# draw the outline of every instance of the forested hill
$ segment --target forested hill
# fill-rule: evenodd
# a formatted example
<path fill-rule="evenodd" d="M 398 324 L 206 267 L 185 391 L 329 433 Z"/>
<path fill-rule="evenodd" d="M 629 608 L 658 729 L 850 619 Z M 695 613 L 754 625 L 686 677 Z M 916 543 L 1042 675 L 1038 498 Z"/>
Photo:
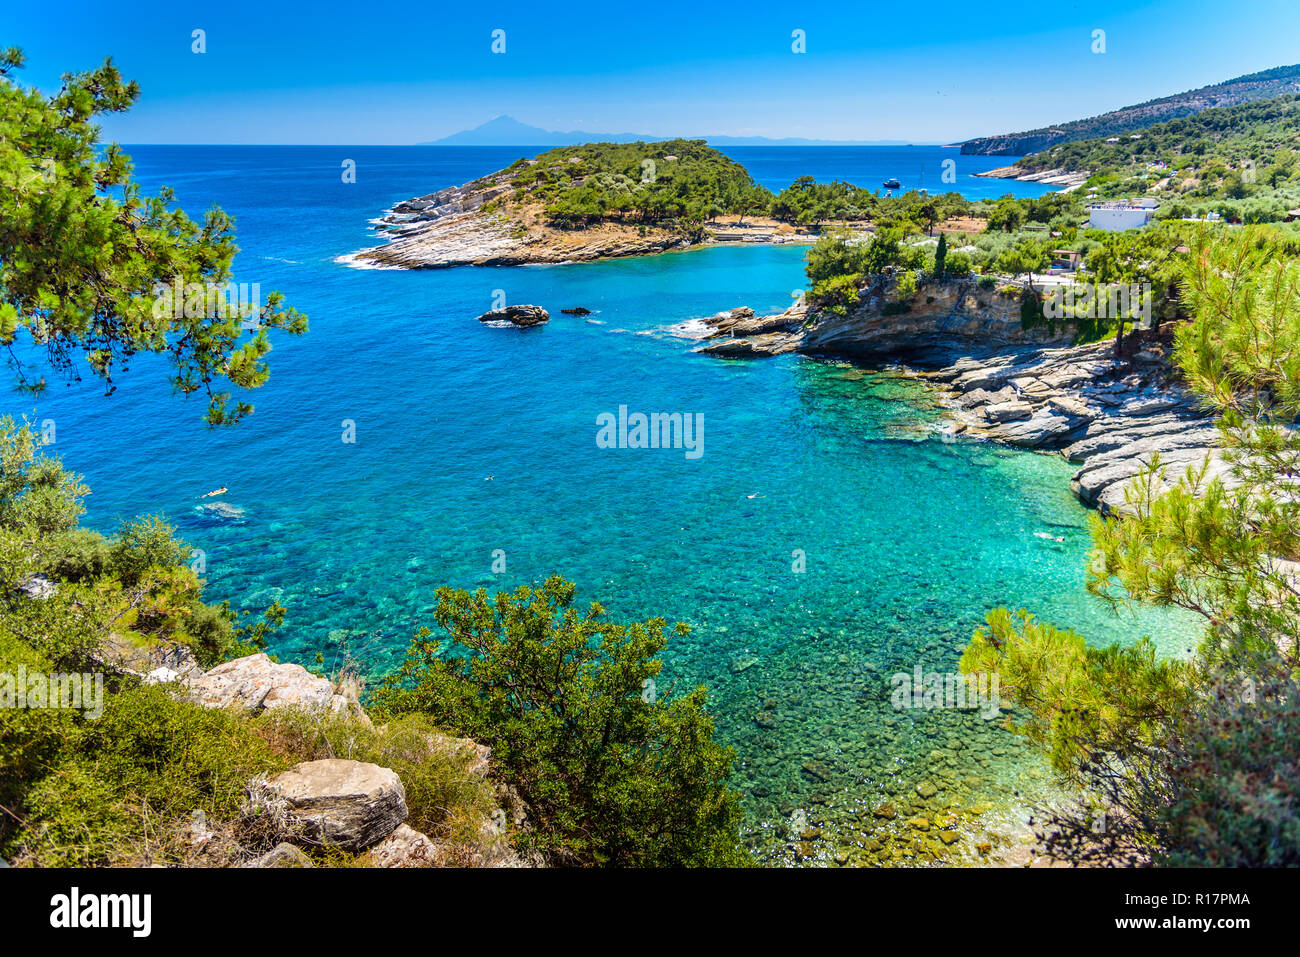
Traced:
<path fill-rule="evenodd" d="M 1100 115 L 1024 132 L 972 139 L 961 144 L 962 154 L 993 155 L 1021 155 L 1039 152 L 1057 144 L 1087 139 L 1109 137 L 1141 130 L 1161 122 L 1198 113 L 1209 108 L 1231 106 L 1300 91 L 1300 63 L 1245 75 L 1216 84 L 1131 106 Z"/>
<path fill-rule="evenodd" d="M 1147 178 L 1223 176 L 1235 170 L 1247 182 L 1272 179 L 1277 168 L 1294 169 L 1298 157 L 1296 151 L 1300 143 L 1300 95 L 1293 94 L 1260 101 L 1213 109 L 1153 125 L 1140 134 L 1121 135 L 1115 143 L 1099 138 L 1061 144 L 1017 160 L 1016 167 L 1031 173 L 1048 169 L 1126 175 L 1144 171 Z"/>
<path fill-rule="evenodd" d="M 717 213 L 742 213 L 767 206 L 772 195 L 754 182 L 745 168 L 702 141 L 680 139 L 650 143 L 596 143 L 556 148 L 531 159 L 521 159 L 503 172 L 513 190 L 509 204 L 543 204 L 547 220 L 556 224 L 583 225 L 604 220 L 653 224 L 671 220 L 700 222 Z"/>

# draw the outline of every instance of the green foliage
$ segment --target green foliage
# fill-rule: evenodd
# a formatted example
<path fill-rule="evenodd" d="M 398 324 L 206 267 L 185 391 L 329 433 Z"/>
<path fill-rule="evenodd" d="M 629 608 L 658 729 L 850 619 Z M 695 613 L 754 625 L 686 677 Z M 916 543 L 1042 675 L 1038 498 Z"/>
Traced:
<path fill-rule="evenodd" d="M 52 598 L 31 599 L 7 587 L 0 594 L 0 629 L 9 629 L 60 667 L 83 668 L 98 645 L 111 634 L 141 646 L 160 639 L 189 643 L 203 666 L 261 648 L 268 634 L 283 620 L 284 609 L 273 604 L 257 622 L 236 626 L 239 617 L 227 605 L 209 606 L 201 601 L 202 582 L 188 565 L 189 548 L 175 538 L 175 530 L 156 516 L 127 521 L 111 539 L 77 526 L 82 498 L 90 492 L 78 476 L 65 472 L 57 459 L 41 454 L 40 438 L 29 428 L 0 417 L 0 582 L 14 583 L 45 574 L 57 588 Z"/>
<path fill-rule="evenodd" d="M 425 714 L 409 713 L 395 717 L 378 729 L 336 716 L 323 717 L 289 709 L 277 709 L 258 717 L 257 732 L 277 749 L 301 761 L 335 758 L 373 763 L 394 770 L 403 782 L 409 814 L 407 823 L 416 830 L 437 839 L 475 839 L 468 829 L 478 827 L 497 805 L 493 785 L 474 770 L 477 757 L 467 747 L 446 736 Z"/>
<path fill-rule="evenodd" d="M 1094 556 L 1089 568 L 1088 589 L 1119 608 L 1134 603 L 1180 607 L 1201 616 L 1207 626 L 1195 654 L 1185 660 L 1157 661 L 1149 645 L 1092 649 L 1077 636 L 1001 611 L 991 614 L 989 630 L 978 632 L 963 659 L 963 669 L 1001 672 L 1002 688 L 1031 713 L 1021 728 L 1050 753 L 1054 766 L 1110 814 L 1111 827 L 1099 841 L 1077 815 L 1057 814 L 1048 844 L 1082 861 L 1117 854 L 1180 864 L 1268 865 L 1300 861 L 1300 806 L 1294 785 L 1298 762 L 1295 677 L 1300 668 L 1300 599 L 1293 562 L 1300 554 L 1300 443 L 1294 424 L 1300 412 L 1300 272 L 1287 236 L 1264 228 L 1226 232 L 1202 227 L 1177 263 L 1182 303 L 1193 318 L 1177 330 L 1176 358 L 1191 385 L 1217 414 L 1231 483 L 1206 463 L 1171 477 L 1157 457 L 1129 486 L 1121 514 L 1093 520 Z"/>
<path fill-rule="evenodd" d="M 739 798 L 726 787 L 732 755 L 712 740 L 713 722 L 705 710 L 705 690 L 674 697 L 653 687 L 662 665 L 656 657 L 667 642 L 662 618 L 624 625 L 603 622 L 603 609 L 594 604 L 584 613 L 574 606 L 575 586 L 555 577 L 538 590 L 527 586 L 495 596 L 441 588 L 435 616 L 447 639 L 435 640 L 425 633 L 414 641 L 404 666 L 373 698 L 377 710 L 394 716 L 416 712 L 492 747 L 494 770 L 527 804 L 533 829 L 519 837 L 525 849 L 543 851 L 553 862 L 621 866 L 717 865 L 738 863 Z"/>
<path fill-rule="evenodd" d="M 82 363 L 112 390 L 114 378 L 140 352 L 167 354 L 175 367 L 170 381 L 182 393 L 204 392 L 209 399 L 207 421 L 213 425 L 232 423 L 253 410 L 245 400 L 231 404 L 230 388 L 253 389 L 267 381 L 268 329 L 281 328 L 295 335 L 306 331 L 305 316 L 283 305 L 279 293 L 269 294 L 257 317 L 259 330 L 245 338 L 242 317 L 232 314 L 173 315 L 173 310 L 154 310 L 159 288 L 176 282 L 226 285 L 235 253 L 232 219 L 214 206 L 199 224 L 172 206 L 174 195 L 166 189 L 156 197 L 143 196 L 132 178 L 129 160 L 114 143 L 99 152 L 97 116 L 128 110 L 140 93 L 136 84 L 124 82 L 111 60 L 92 72 L 65 75 L 63 89 L 49 98 L 17 84 L 12 75 L 24 62 L 20 50 L 0 51 L 0 347 L 20 343 L 20 332 L 45 354 L 45 360 L 58 374 L 75 378 Z M 32 378 L 12 348 L 5 351 L 25 387 L 37 391 L 45 386 L 44 378 Z"/>
<path fill-rule="evenodd" d="M 161 687 L 125 687 L 114 691 L 106 688 L 104 714 L 95 720 L 68 709 L 0 709 L 1 802 L 13 813 L 0 819 L 0 855 L 38 866 L 89 866 L 111 864 L 148 864 L 155 857 L 178 859 L 195 810 L 213 819 L 234 817 L 242 801 L 244 785 L 252 776 L 288 767 L 253 730 L 253 723 L 240 715 L 179 701 Z M 0 634 L 0 669 L 10 670 L 18 659 L 33 660 L 12 637 Z"/>
<path fill-rule="evenodd" d="M 1092 648 L 1079 635 L 1037 621 L 1024 609 L 1013 615 L 1004 607 L 988 614 L 987 628 L 978 630 L 961 659 L 963 673 L 998 673 L 1001 693 L 1009 695 L 1029 713 L 1016 728 L 1047 752 L 1055 769 L 1076 785 L 1084 781 L 1083 767 L 1098 749 L 1124 755 L 1157 739 L 1180 704 L 1188 700 L 1185 684 L 1188 666 L 1176 661 L 1156 661 L 1154 647 L 1144 640 L 1131 647 Z"/>
<path fill-rule="evenodd" d="M 755 184 L 745 168 L 700 140 L 675 140 L 647 143 L 595 143 L 554 149 L 513 167 L 514 203 L 543 203 L 547 219 L 554 225 L 579 228 L 602 222 L 676 227 L 696 236 L 707 219 L 725 213 L 744 215 L 767 206 L 772 194 Z"/>

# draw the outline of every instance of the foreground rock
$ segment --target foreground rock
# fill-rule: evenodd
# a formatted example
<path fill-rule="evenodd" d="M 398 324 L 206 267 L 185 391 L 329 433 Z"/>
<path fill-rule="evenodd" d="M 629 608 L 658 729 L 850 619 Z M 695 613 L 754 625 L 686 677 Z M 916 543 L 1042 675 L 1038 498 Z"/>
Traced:
<path fill-rule="evenodd" d="M 325 759 L 299 764 L 256 787 L 255 800 L 266 806 L 274 806 L 284 801 L 286 829 L 308 844 L 359 852 L 387 838 L 402 825 L 408 814 L 403 784 L 395 771 L 372 764 L 340 759 Z"/>
<path fill-rule="evenodd" d="M 314 864 L 300 848 L 283 841 L 267 853 L 241 866 L 247 868 L 313 868 Z"/>
<path fill-rule="evenodd" d="M 506 321 L 522 328 L 537 326 L 550 321 L 550 315 L 544 308 L 534 305 L 522 304 L 509 306 L 482 314 L 478 318 L 480 322 Z"/>
<path fill-rule="evenodd" d="M 370 866 L 392 868 L 406 868 L 438 866 L 444 863 L 442 849 L 438 843 L 403 823 L 387 837 L 369 850 L 363 862 Z"/>
<path fill-rule="evenodd" d="M 235 707 L 253 711 L 283 707 L 295 707 L 308 711 L 350 714 L 360 718 L 364 713 L 352 694 L 339 693 L 328 679 L 313 674 L 298 664 L 279 664 L 272 662 L 266 654 L 257 654 L 224 663 L 205 673 L 200 673 L 183 682 L 186 690 L 199 703 L 208 707 Z"/>

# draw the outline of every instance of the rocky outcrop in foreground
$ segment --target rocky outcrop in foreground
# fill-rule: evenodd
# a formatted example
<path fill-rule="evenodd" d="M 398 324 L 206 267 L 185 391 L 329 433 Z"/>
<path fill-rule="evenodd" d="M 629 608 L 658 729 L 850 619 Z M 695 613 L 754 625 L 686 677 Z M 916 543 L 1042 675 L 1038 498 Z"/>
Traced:
<path fill-rule="evenodd" d="M 748 308 L 732 309 L 704 320 L 710 329 L 700 352 L 726 358 L 762 357 L 795 352 L 871 363 L 906 362 L 948 393 L 954 421 L 947 431 L 998 440 L 1029 449 L 1058 452 L 1079 466 L 1071 485 L 1081 500 L 1108 512 L 1123 507 L 1125 486 L 1159 454 L 1167 486 L 1179 480 L 1188 464 L 1199 466 L 1210 456 L 1210 475 L 1228 478 L 1225 463 L 1217 456 L 1218 432 L 1193 395 L 1178 382 L 1167 356 L 1168 342 L 1153 339 L 1117 358 L 1113 341 L 1071 347 L 1072 326 L 1021 328 L 1018 296 L 981 288 L 969 280 L 926 286 L 905 313 L 890 310 L 892 284 L 882 281 L 862 291 L 860 304 L 843 317 L 823 312 L 810 315 L 802 302 L 777 315 L 757 316 Z"/>
<path fill-rule="evenodd" d="M 506 825 L 523 826 L 528 812 L 512 791 L 489 784 L 490 749 L 473 741 L 429 731 L 399 745 L 405 762 L 434 761 L 467 784 L 496 795 L 496 807 L 477 808 L 452 839 L 434 839 L 407 825 L 406 787 L 396 771 L 373 763 L 329 757 L 301 762 L 272 778 L 255 778 L 246 785 L 247 801 L 237 821 L 197 825 L 190 843 L 194 866 L 313 867 L 313 860 L 303 849 L 322 849 L 352 856 L 358 864 L 375 867 L 472 866 L 532 866 L 513 852 L 505 835 Z M 146 683 L 167 686 L 177 695 L 208 708 L 232 709 L 252 716 L 288 708 L 312 722 L 339 721 L 381 741 L 390 733 L 386 725 L 376 728 L 359 702 L 355 681 L 333 682 L 293 663 L 275 663 L 265 653 L 234 659 L 203 672 L 186 645 L 166 641 L 145 649 L 116 636 L 105 643 L 98 660 L 105 668 Z"/>
<path fill-rule="evenodd" d="M 385 839 L 401 826 L 408 816 L 405 788 L 395 771 L 369 763 L 337 759 L 325 759 L 302 763 L 268 780 L 254 785 L 252 799 L 262 804 L 284 803 L 284 827 L 312 845 L 331 847 L 357 853 Z"/>

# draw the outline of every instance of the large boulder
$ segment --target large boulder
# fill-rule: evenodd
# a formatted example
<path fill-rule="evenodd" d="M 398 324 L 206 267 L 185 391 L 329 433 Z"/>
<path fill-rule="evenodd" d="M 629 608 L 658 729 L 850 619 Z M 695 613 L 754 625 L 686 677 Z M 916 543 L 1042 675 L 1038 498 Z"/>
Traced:
<path fill-rule="evenodd" d="M 507 321 L 519 327 L 530 327 L 540 325 L 549 321 L 550 315 L 544 308 L 535 305 L 522 304 L 507 306 L 501 309 L 493 310 L 478 316 L 480 322 Z"/>
<path fill-rule="evenodd" d="M 333 700 L 336 696 L 333 685 L 328 679 L 314 675 L 298 664 L 274 664 L 266 654 L 257 654 L 221 664 L 204 674 L 193 677 L 185 683 L 190 693 L 200 704 L 209 707 L 238 707 L 253 711 L 278 707 L 292 706 L 311 711 L 334 711 Z"/>
<path fill-rule="evenodd" d="M 285 831 L 295 839 L 309 844 L 337 848 L 355 853 L 366 849 L 384 840 L 401 826 L 408 815 L 404 786 L 395 771 L 374 764 L 342 759 L 324 759 L 299 764 L 268 780 L 254 785 L 255 797 L 262 805 L 284 803 Z"/>

